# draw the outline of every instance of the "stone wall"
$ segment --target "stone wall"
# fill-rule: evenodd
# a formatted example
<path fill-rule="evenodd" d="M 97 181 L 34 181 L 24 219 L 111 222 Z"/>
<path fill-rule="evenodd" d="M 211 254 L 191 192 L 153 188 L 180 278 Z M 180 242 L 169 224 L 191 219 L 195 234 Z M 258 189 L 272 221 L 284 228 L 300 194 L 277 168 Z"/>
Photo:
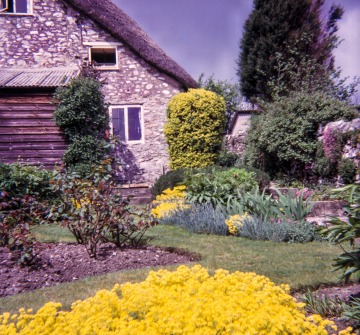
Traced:
<path fill-rule="evenodd" d="M 320 132 L 318 140 L 323 141 L 324 134 L 328 131 L 333 131 L 338 132 L 342 134 L 351 133 L 356 131 L 360 131 L 360 118 L 357 118 L 348 122 L 340 120 L 341 121 L 332 122 L 328 123 Z M 354 140 L 348 139 L 342 149 L 341 155 L 341 159 L 350 159 L 354 162 L 358 172 L 360 169 L 360 142 L 358 137 Z M 356 179 L 358 182 L 360 179 L 359 174 L 357 174 Z M 341 182 L 340 178 L 338 178 L 338 181 Z"/>
<path fill-rule="evenodd" d="M 170 99 L 176 94 L 182 90 L 181 85 L 176 81 L 147 63 L 123 44 L 94 22 L 59 0 L 33 0 L 33 15 L 26 15 L 0 14 L 0 67 L 7 68 L 71 66 L 79 66 L 88 61 L 89 47 L 86 43 L 97 42 L 119 42 L 118 49 L 119 70 L 100 70 L 106 102 L 111 105 L 127 105 L 132 104 L 141 105 L 143 112 L 145 137 L 143 143 L 133 143 L 124 144 L 120 150 L 126 154 L 125 169 L 130 182 L 145 182 L 152 183 L 168 166 L 169 159 L 163 129 L 166 118 L 166 107 Z"/>

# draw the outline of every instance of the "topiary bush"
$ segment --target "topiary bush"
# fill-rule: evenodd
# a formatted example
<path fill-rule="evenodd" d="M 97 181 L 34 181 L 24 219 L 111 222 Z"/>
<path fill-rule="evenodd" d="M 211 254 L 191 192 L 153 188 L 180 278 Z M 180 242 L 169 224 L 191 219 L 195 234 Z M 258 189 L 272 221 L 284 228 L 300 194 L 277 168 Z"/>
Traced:
<path fill-rule="evenodd" d="M 168 105 L 167 112 L 167 121 L 164 128 L 164 132 L 169 151 L 171 168 L 174 169 L 185 167 L 203 167 L 214 164 L 218 156 L 222 143 L 222 135 L 224 131 L 225 121 L 226 106 L 223 98 L 215 93 L 201 89 L 191 89 L 187 92 L 178 94 L 172 98 Z"/>
<path fill-rule="evenodd" d="M 336 334 L 334 322 L 322 319 L 319 315 L 306 315 L 303 303 L 298 303 L 289 293 L 291 288 L 287 285 L 277 286 L 266 277 L 250 273 L 235 272 L 231 273 L 225 270 L 219 269 L 212 275 L 198 264 L 191 268 L 184 266 L 178 267 L 176 271 L 171 272 L 167 270 L 151 271 L 146 279 L 141 283 L 117 285 L 111 290 L 99 290 L 95 296 L 85 300 L 75 302 L 68 311 L 61 310 L 61 304 L 52 302 L 46 304 L 35 313 L 22 309 L 15 316 L 8 313 L 0 314 L 0 333 L 4 335 L 24 334 L 117 334 L 121 335 L 130 334 L 143 335 L 154 334 L 205 335 L 266 334 L 319 335 Z M 351 335 L 351 328 L 338 334 Z"/>

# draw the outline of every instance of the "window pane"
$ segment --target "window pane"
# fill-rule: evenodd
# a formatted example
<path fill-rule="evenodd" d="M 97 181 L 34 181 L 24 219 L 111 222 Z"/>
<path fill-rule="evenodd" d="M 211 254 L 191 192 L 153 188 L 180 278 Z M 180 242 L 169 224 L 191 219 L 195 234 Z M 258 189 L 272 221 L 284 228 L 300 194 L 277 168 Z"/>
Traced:
<path fill-rule="evenodd" d="M 142 136 L 141 131 L 141 109 L 138 107 L 129 107 L 128 110 L 128 124 L 129 140 L 141 140 Z"/>
<path fill-rule="evenodd" d="M 8 12 L 13 13 L 14 11 L 14 0 L 0 0 L 0 11 L 4 12 Z"/>
<path fill-rule="evenodd" d="M 116 48 L 91 48 L 91 61 L 97 63 L 96 65 L 111 66 L 116 66 Z"/>
<path fill-rule="evenodd" d="M 27 0 L 16 0 L 16 13 L 27 13 Z"/>
<path fill-rule="evenodd" d="M 125 135 L 125 130 L 124 113 L 124 109 L 122 108 L 113 108 L 112 111 L 112 121 L 113 131 L 113 135 L 118 137 L 121 141 L 125 141 L 126 140 Z"/>

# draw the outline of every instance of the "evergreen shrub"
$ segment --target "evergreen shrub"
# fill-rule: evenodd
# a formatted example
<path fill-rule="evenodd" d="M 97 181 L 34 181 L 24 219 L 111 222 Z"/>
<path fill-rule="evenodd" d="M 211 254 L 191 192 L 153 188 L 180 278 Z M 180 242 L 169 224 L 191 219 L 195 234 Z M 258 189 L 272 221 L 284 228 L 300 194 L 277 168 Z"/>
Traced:
<path fill-rule="evenodd" d="M 169 188 L 171 189 L 178 185 L 183 184 L 185 177 L 185 169 L 174 169 L 176 170 L 172 170 L 168 171 L 157 179 L 156 180 L 154 184 L 151 188 L 151 192 L 154 197 L 158 196 L 159 195 L 165 190 Z"/>
<path fill-rule="evenodd" d="M 222 137 L 225 125 L 225 115 L 226 109 L 224 99 L 220 96 L 212 92 L 201 89 L 191 89 L 187 92 L 178 94 L 172 98 L 168 105 L 167 112 L 167 121 L 164 128 L 165 137 L 168 147 L 170 158 L 170 164 L 172 169 L 187 167 L 203 167 L 214 164 L 217 158 L 222 142 Z"/>
<path fill-rule="evenodd" d="M 349 184 L 353 183 L 356 175 L 356 165 L 352 159 L 348 158 L 344 158 L 339 162 L 338 167 L 338 171 L 339 175 L 342 179 L 345 184 Z"/>
<path fill-rule="evenodd" d="M 66 139 L 69 143 L 69 146 L 63 157 L 63 161 L 67 167 L 80 173 L 83 177 L 90 171 L 92 166 L 99 164 L 107 151 L 104 139 L 105 133 L 109 126 L 109 122 L 103 95 L 101 91 L 101 85 L 99 81 L 91 77 L 80 77 L 72 80 L 68 86 L 58 88 L 55 93 L 54 98 L 54 102 L 56 106 L 54 113 L 54 121 L 60 128 Z"/>

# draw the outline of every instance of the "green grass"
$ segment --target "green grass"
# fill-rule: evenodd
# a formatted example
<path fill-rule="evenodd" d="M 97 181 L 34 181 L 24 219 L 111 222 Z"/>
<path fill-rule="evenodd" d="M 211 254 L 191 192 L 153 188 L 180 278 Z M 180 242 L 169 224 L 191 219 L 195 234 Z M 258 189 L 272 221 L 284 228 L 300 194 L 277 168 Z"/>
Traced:
<path fill-rule="evenodd" d="M 237 237 L 193 234 L 179 228 L 166 226 L 157 226 L 150 229 L 147 234 L 148 244 L 164 247 L 174 247 L 201 255 L 202 259 L 197 262 L 211 271 L 221 268 L 233 271 L 254 272 L 268 277 L 277 284 L 284 283 L 290 284 L 292 288 L 297 289 L 307 286 L 316 286 L 322 283 L 335 283 L 338 279 L 338 274 L 333 272 L 331 264 L 334 257 L 339 254 L 339 250 L 336 246 L 326 243 L 315 242 L 303 244 L 293 244 L 253 241 Z M 145 268 L 147 269 L 129 270 L 104 275 L 91 277 L 69 283 L 3 298 L 0 299 L 0 313 L 6 311 L 15 313 L 20 307 L 37 309 L 49 301 L 62 302 L 64 309 L 69 309 L 72 302 L 92 296 L 100 289 L 111 289 L 115 283 L 136 282 L 145 279 L 149 271 L 157 268 Z M 38 239 L 42 241 L 60 241 L 64 242 L 75 241 L 66 229 L 55 226 L 41 226 L 34 231 Z M 176 267 L 166 267 L 172 269 Z"/>

